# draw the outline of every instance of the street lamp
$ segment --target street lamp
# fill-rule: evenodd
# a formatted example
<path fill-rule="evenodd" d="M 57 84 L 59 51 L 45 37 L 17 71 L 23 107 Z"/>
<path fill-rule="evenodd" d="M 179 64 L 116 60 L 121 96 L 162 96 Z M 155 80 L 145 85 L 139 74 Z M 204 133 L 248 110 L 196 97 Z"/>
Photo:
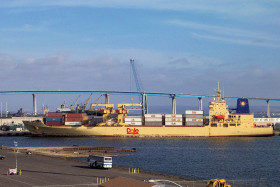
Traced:
<path fill-rule="evenodd" d="M 151 183 L 162 182 L 169 182 L 175 184 L 177 186 L 182 187 L 184 187 L 172 181 L 168 180 L 163 180 L 157 179 L 159 180 L 151 179 L 147 181 Z"/>
<path fill-rule="evenodd" d="M 17 151 L 16 147 L 18 146 L 18 142 L 14 141 L 15 151 L 16 155 L 15 153 L 16 163 L 16 171 L 17 169 Z"/>

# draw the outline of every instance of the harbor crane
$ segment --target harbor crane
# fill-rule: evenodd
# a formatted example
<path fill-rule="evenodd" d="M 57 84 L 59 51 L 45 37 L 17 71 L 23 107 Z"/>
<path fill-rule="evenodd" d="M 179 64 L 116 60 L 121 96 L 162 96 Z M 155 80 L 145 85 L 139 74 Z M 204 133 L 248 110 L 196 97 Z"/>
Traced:
<path fill-rule="evenodd" d="M 49 112 L 49 111 L 48 107 L 43 104 L 42 109 L 44 115 Z"/>
<path fill-rule="evenodd" d="M 87 106 L 88 105 L 90 100 L 92 96 L 92 93 L 83 105 L 82 108 L 83 111 L 85 111 Z"/>
<path fill-rule="evenodd" d="M 117 115 L 118 113 L 117 120 L 118 124 L 121 125 L 128 125 L 126 124 L 125 123 L 125 117 L 126 119 L 128 112 L 129 114 L 129 110 L 142 110 L 142 108 L 135 108 L 138 106 L 142 107 L 142 104 L 140 103 L 120 103 L 122 104 L 118 104 L 118 109 L 116 111 Z M 129 107 L 131 108 L 126 108 Z"/>
<path fill-rule="evenodd" d="M 139 95 L 139 102 L 142 103 L 142 115 L 146 113 L 147 113 L 147 99 L 145 94 L 143 94 L 143 86 L 141 84 L 139 77 L 138 72 L 135 65 L 134 61 L 135 60 L 131 58 L 130 61 L 131 68 L 133 72 L 135 82 L 137 91 L 139 94 L 142 93 L 142 95 Z"/>
<path fill-rule="evenodd" d="M 135 60 L 131 58 L 130 61 L 131 66 L 133 73 L 136 86 L 137 92 L 141 93 L 142 91 L 142 87 L 140 83 L 138 74 L 134 61 Z M 139 94 L 139 100 L 141 103 L 142 99 L 141 96 Z"/>
<path fill-rule="evenodd" d="M 94 107 L 106 107 L 104 108 L 100 108 L 99 110 L 102 115 L 103 113 L 102 118 L 103 118 L 102 123 L 99 123 L 98 126 L 104 126 L 108 125 L 108 121 L 113 119 L 117 117 L 116 116 L 114 113 L 115 112 L 114 108 L 114 104 L 100 104 L 94 103 L 96 104 L 91 104 L 90 109 L 90 111 L 94 111 L 95 110 Z"/>
<path fill-rule="evenodd" d="M 74 111 L 74 107 L 75 107 L 80 97 L 80 95 L 79 95 L 74 104 L 70 106 L 71 111 Z"/>

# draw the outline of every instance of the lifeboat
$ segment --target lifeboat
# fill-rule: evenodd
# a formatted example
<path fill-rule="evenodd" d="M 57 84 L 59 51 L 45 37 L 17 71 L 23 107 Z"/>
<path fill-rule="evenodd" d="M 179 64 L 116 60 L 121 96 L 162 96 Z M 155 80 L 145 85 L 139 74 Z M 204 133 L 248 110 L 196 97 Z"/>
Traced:
<path fill-rule="evenodd" d="M 219 115 L 214 118 L 218 119 L 224 119 L 225 118 L 224 115 Z"/>

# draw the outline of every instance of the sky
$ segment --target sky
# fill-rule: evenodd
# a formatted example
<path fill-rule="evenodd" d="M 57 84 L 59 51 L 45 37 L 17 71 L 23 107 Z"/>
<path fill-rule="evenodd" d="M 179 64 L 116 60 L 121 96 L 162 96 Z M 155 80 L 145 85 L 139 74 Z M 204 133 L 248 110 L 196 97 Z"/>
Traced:
<path fill-rule="evenodd" d="M 93 90 L 136 91 L 134 80 L 130 65 L 130 58 L 134 59 L 144 92 L 163 92 L 213 95 L 219 80 L 225 96 L 280 98 L 279 94 L 280 90 L 279 84 L 280 76 L 279 70 L 280 62 L 280 1 L 276 0 L 157 0 L 150 1 L 110 0 L 104 1 L 46 0 L 0 0 L 0 56 L 1 78 L 0 90 Z M 22 108 L 32 109 L 32 96 L 0 96 L 2 103 L 8 102 L 10 109 Z M 66 100 L 70 106 L 76 99 L 77 95 L 65 96 L 53 96 L 43 95 L 38 97 L 38 105 L 46 104 L 52 107 L 57 107 Z M 167 98 L 150 98 L 149 103 L 156 105 L 171 105 L 171 100 Z M 179 99 L 177 105 L 192 105 L 198 101 L 192 101 Z M 112 96 L 109 100 L 117 102 L 130 102 L 130 98 L 116 98 Z M 272 102 L 271 106 L 280 106 L 278 102 Z M 265 101 L 254 103 L 265 106 Z M 83 96 L 80 102 L 85 101 L 88 96 Z M 94 95 L 92 102 L 99 97 Z M 208 105 L 206 100 L 203 105 Z"/>

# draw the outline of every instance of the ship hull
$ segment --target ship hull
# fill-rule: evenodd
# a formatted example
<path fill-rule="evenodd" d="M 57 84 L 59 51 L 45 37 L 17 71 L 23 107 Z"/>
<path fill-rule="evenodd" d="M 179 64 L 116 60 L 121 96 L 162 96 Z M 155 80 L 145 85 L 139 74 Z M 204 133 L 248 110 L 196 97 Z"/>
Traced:
<path fill-rule="evenodd" d="M 256 137 L 261 136 L 273 136 L 273 131 L 272 127 L 262 127 L 246 126 L 242 127 L 238 126 L 234 127 L 213 127 L 205 126 L 201 127 L 189 126 L 116 126 L 118 127 L 110 126 L 48 126 L 40 122 L 31 122 L 25 121 L 24 123 L 26 127 L 32 134 L 42 136 L 80 136 L 115 137 L 237 137 L 252 136 Z"/>

